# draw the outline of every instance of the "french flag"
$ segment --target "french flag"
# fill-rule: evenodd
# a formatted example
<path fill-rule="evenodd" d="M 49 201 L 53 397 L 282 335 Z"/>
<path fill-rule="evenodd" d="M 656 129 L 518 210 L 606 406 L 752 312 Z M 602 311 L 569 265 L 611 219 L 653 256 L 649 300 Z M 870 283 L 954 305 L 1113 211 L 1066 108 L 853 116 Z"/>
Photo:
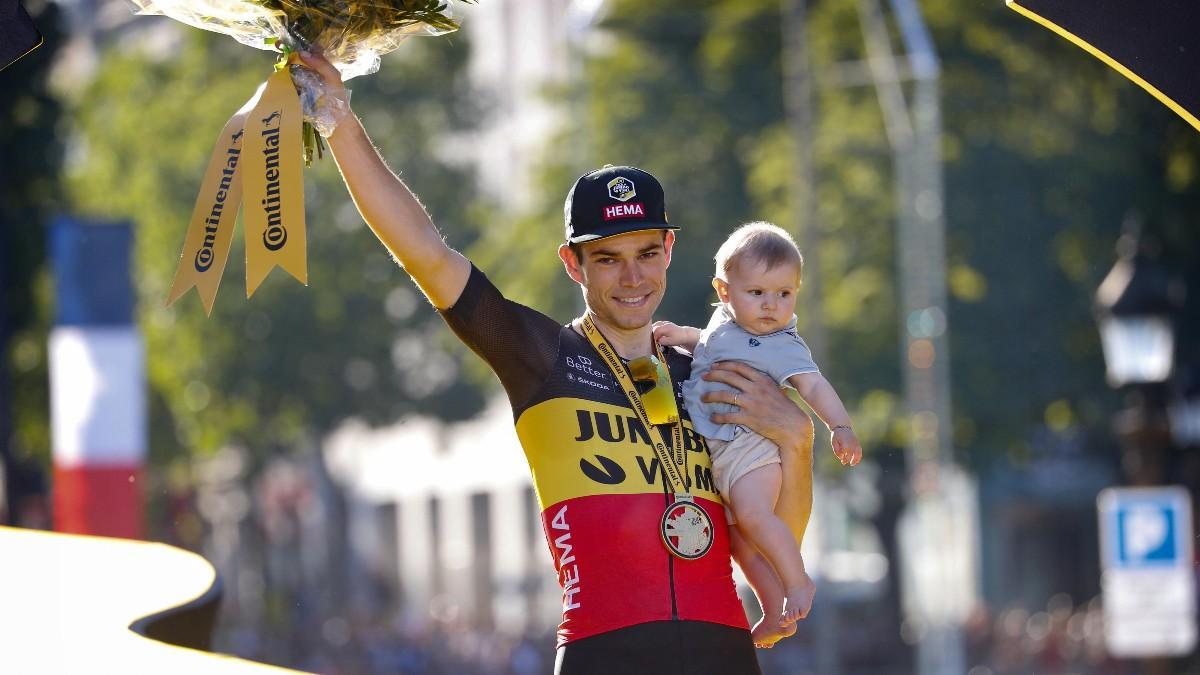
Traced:
<path fill-rule="evenodd" d="M 57 315 L 49 340 L 49 357 L 54 529 L 63 532 L 131 538 L 143 538 L 142 475 L 147 443 L 144 349 L 142 338 L 133 321 L 133 291 L 130 276 L 131 231 L 128 224 L 87 224 L 66 217 L 57 219 L 50 229 L 50 246 L 56 283 Z"/>

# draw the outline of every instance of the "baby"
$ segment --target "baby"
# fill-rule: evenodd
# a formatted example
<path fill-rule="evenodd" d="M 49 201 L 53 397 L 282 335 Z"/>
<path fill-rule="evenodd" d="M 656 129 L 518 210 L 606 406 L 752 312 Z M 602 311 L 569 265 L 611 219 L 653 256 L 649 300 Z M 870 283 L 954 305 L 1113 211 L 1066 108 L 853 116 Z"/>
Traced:
<path fill-rule="evenodd" d="M 736 410 L 733 404 L 701 402 L 703 393 L 731 388 L 701 379 L 716 361 L 742 361 L 772 376 L 779 384 L 793 386 L 831 431 L 832 449 L 844 465 L 858 464 L 863 453 L 842 401 L 812 360 L 810 350 L 796 331 L 795 304 L 802 271 L 802 257 L 793 239 L 780 227 L 756 221 L 737 228 L 717 251 L 714 286 L 720 301 L 705 330 L 663 322 L 655 323 L 654 334 L 659 344 L 689 348 L 694 354 L 691 377 L 683 386 L 683 393 L 694 427 L 707 438 L 716 485 L 727 504 L 732 553 L 760 601 L 764 614 L 751 633 L 756 646 L 767 647 L 795 632 L 795 622 L 807 616 L 816 588 L 805 570 L 799 547 L 790 527 L 774 514 L 782 483 L 782 468 L 778 446 L 741 425 L 712 423 L 710 415 Z M 811 472 L 811 465 L 796 468 Z"/>

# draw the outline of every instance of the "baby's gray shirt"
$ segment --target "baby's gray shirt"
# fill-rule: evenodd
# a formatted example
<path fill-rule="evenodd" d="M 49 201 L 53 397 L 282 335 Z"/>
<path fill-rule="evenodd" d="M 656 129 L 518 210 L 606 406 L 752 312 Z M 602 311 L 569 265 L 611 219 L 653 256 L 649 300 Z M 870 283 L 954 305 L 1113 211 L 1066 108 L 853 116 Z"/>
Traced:
<path fill-rule="evenodd" d="M 708 325 L 702 332 L 694 352 L 690 378 L 682 385 L 682 393 L 695 430 L 708 438 L 732 441 L 739 424 L 713 424 L 709 415 L 734 411 L 733 405 L 722 403 L 704 403 L 700 398 L 708 391 L 735 390 L 723 383 L 704 381 L 702 377 L 716 361 L 741 361 L 769 375 L 782 386 L 790 386 L 787 381 L 791 375 L 820 372 L 807 345 L 797 333 L 795 315 L 784 329 L 765 335 L 754 335 L 737 325 L 725 304 L 717 305 Z"/>

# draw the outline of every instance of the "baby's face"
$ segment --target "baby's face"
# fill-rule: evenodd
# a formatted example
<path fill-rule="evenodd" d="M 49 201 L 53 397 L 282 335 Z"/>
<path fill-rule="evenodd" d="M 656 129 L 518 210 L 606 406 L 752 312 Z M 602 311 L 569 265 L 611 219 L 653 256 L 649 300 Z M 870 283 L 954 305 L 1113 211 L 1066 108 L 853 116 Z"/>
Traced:
<path fill-rule="evenodd" d="M 716 279 L 715 284 L 720 298 L 729 308 L 735 320 L 743 328 L 754 335 L 764 335 L 787 328 L 795 312 L 795 304 L 800 281 L 800 271 L 795 264 L 780 264 L 768 270 L 762 261 L 750 259 L 738 261 L 728 272 L 726 280 Z"/>

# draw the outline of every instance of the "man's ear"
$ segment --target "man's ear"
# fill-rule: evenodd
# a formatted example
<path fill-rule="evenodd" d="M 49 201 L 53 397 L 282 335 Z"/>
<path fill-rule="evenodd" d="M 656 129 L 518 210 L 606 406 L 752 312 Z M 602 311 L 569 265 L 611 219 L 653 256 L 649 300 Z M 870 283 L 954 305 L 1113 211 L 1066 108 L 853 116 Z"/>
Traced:
<path fill-rule="evenodd" d="M 583 275 L 580 262 L 574 252 L 568 244 L 564 243 L 558 248 L 558 254 L 569 277 L 578 284 L 583 285 Z"/>
<path fill-rule="evenodd" d="M 728 303 L 729 300 L 728 295 L 728 285 L 726 281 L 718 277 L 714 277 L 712 280 L 712 284 L 717 293 L 719 301 L 723 303 Z"/>
<path fill-rule="evenodd" d="M 664 250 L 666 259 L 666 263 L 669 268 L 670 265 L 673 248 L 676 238 L 673 230 L 666 230 L 664 238 Z"/>

